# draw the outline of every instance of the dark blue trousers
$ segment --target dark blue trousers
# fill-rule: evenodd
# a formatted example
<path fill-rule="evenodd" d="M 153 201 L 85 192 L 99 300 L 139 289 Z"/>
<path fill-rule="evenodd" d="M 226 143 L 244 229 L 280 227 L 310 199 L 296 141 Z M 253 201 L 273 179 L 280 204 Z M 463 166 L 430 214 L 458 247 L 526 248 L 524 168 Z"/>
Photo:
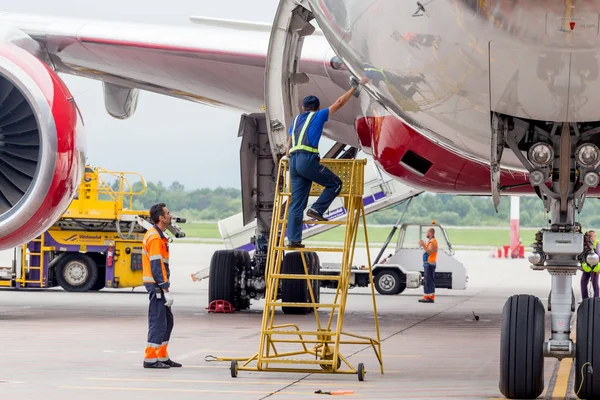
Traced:
<path fill-rule="evenodd" d="M 436 264 L 424 263 L 424 280 L 423 284 L 424 288 L 424 294 L 427 295 L 435 294 L 435 274 Z"/>
<path fill-rule="evenodd" d="M 302 238 L 302 224 L 303 214 L 308 202 L 312 182 L 316 182 L 326 188 L 311 208 L 323 215 L 335 198 L 340 192 L 342 188 L 342 181 L 334 173 L 324 166 L 320 164 L 320 158 L 318 154 L 298 151 L 291 154 L 290 159 L 290 174 L 292 195 L 288 213 L 287 235 L 289 241 L 300 242 Z"/>
<path fill-rule="evenodd" d="M 593 297 L 599 297 L 599 292 L 598 273 L 588 272 L 583 271 L 582 277 L 580 282 L 582 297 L 583 299 L 590 297 L 588 291 L 588 284 L 591 279 L 593 285 L 594 293 Z"/>
<path fill-rule="evenodd" d="M 151 344 L 160 346 L 169 341 L 174 324 L 173 314 L 170 307 L 166 307 L 164 296 L 161 289 L 154 285 L 147 285 L 146 288 L 149 294 L 148 325 L 148 343 Z"/>

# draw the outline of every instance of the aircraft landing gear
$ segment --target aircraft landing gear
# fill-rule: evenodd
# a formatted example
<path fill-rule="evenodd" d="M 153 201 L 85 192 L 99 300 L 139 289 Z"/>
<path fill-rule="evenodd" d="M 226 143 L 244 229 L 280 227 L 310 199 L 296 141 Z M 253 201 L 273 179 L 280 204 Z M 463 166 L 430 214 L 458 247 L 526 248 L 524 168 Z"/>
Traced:
<path fill-rule="evenodd" d="M 566 357 L 576 357 L 577 378 L 575 390 L 582 386 L 579 397 L 600 400 L 600 380 L 593 380 L 591 373 L 592 362 L 600 359 L 600 344 L 594 348 L 594 342 L 600 343 L 600 299 L 585 299 L 578 311 L 577 346 L 571 340 L 571 319 L 576 308 L 572 288 L 572 278 L 585 260 L 590 266 L 598 264 L 598 257 L 592 249 L 589 237 L 583 233 L 580 223 L 575 221 L 576 212 L 581 212 L 589 188 L 598 186 L 600 167 L 600 142 L 594 134 L 600 127 L 599 122 L 589 124 L 527 120 L 494 113 L 492 120 L 492 164 L 498 166 L 504 149 L 508 147 L 528 170 L 530 183 L 543 202 L 546 212 L 550 214 L 550 227 L 537 232 L 529 260 L 533 270 L 548 270 L 551 276 L 551 288 L 548 307 L 551 320 L 551 337 L 544 342 L 544 306 L 536 296 L 516 295 L 508 299 L 503 309 L 500 356 L 500 374 L 499 389 L 506 398 L 535 398 L 543 392 L 543 357 L 554 357 L 560 360 Z M 497 169 L 492 168 L 491 179 L 494 205 L 498 205 L 501 189 Z"/>

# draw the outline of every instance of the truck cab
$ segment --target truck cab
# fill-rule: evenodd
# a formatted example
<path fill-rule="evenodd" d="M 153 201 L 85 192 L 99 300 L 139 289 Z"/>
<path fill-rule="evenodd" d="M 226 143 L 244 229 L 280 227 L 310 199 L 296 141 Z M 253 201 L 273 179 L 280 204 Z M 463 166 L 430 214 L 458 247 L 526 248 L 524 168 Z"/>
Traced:
<path fill-rule="evenodd" d="M 443 226 L 436 224 L 403 223 L 398 228 L 397 241 L 395 247 L 391 253 L 373 266 L 372 271 L 375 288 L 381 295 L 394 295 L 402 293 L 406 289 L 416 289 L 422 286 L 424 269 L 423 264 L 423 250 L 419 245 L 419 240 L 426 240 L 426 233 L 431 228 L 435 228 L 435 236 L 438 242 L 438 251 L 435 276 L 436 278 L 435 287 L 442 289 L 462 290 L 466 289 L 467 279 L 467 271 L 464 265 L 454 257 L 454 252 L 446 231 Z M 369 270 L 364 266 L 352 266 L 350 282 L 351 287 L 365 287 L 369 285 Z M 323 263 L 321 267 L 321 274 L 336 275 L 340 273 L 340 264 L 334 263 Z M 333 281 L 322 281 L 322 287 L 334 288 L 337 282 Z"/>
<path fill-rule="evenodd" d="M 435 276 L 436 280 L 436 288 L 460 290 L 466 289 L 467 277 L 467 271 L 463 264 L 454 257 L 454 252 L 446 231 L 442 225 L 436 224 L 426 224 L 404 223 L 399 228 L 396 245 L 394 252 L 373 266 L 374 283 L 377 290 L 380 294 L 390 295 L 402 293 L 406 288 L 417 288 L 422 285 L 423 269 L 423 250 L 419 245 L 419 240 L 426 240 L 427 231 L 432 228 L 435 230 L 435 236 L 438 242 L 438 250 Z"/>

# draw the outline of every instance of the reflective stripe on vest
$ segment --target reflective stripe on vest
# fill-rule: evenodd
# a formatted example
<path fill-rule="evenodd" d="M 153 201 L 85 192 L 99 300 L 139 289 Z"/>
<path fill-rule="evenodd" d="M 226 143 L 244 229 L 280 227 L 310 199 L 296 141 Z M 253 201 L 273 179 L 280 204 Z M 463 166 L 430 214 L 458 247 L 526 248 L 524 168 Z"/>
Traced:
<path fill-rule="evenodd" d="M 290 155 L 293 151 L 302 150 L 312 153 L 319 153 L 318 149 L 311 146 L 306 135 L 306 141 L 304 141 L 306 131 L 315 112 L 310 112 L 305 121 L 300 133 L 301 134 L 296 142 L 296 125 L 299 115 L 294 119 L 294 123 L 292 131 L 292 146 L 289 151 Z"/>
<path fill-rule="evenodd" d="M 380 74 L 383 78 L 386 83 L 390 83 L 389 82 L 384 70 L 383 69 L 379 69 L 372 67 L 368 67 L 364 69 L 365 73 L 369 72 L 376 73 Z"/>
<path fill-rule="evenodd" d="M 587 264 L 588 263 L 584 261 L 581 263 L 582 269 L 583 271 L 588 273 L 591 272 L 600 272 L 600 263 L 598 264 L 592 269 L 592 267 Z M 596 248 L 599 241 L 600 240 L 596 239 L 593 244 L 593 250 L 595 251 Z"/>

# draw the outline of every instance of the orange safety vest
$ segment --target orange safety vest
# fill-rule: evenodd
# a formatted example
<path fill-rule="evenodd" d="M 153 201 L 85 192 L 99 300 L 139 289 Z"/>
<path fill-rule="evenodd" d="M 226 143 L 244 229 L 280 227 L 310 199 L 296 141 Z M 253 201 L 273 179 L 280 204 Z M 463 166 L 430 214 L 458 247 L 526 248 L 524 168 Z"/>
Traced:
<path fill-rule="evenodd" d="M 142 258 L 143 280 L 144 284 L 156 284 L 162 288 L 168 289 L 170 285 L 169 282 L 170 273 L 169 266 L 169 256 L 168 239 L 158 227 L 155 225 L 147 231 L 144 237 L 142 247 Z"/>
<path fill-rule="evenodd" d="M 428 254 L 427 261 L 430 264 L 436 264 L 437 256 L 437 250 L 436 251 L 430 254 Z M 434 237 L 427 242 L 426 249 L 429 245 L 429 243 L 433 243 L 437 249 L 438 243 L 437 244 L 437 239 Z"/>

